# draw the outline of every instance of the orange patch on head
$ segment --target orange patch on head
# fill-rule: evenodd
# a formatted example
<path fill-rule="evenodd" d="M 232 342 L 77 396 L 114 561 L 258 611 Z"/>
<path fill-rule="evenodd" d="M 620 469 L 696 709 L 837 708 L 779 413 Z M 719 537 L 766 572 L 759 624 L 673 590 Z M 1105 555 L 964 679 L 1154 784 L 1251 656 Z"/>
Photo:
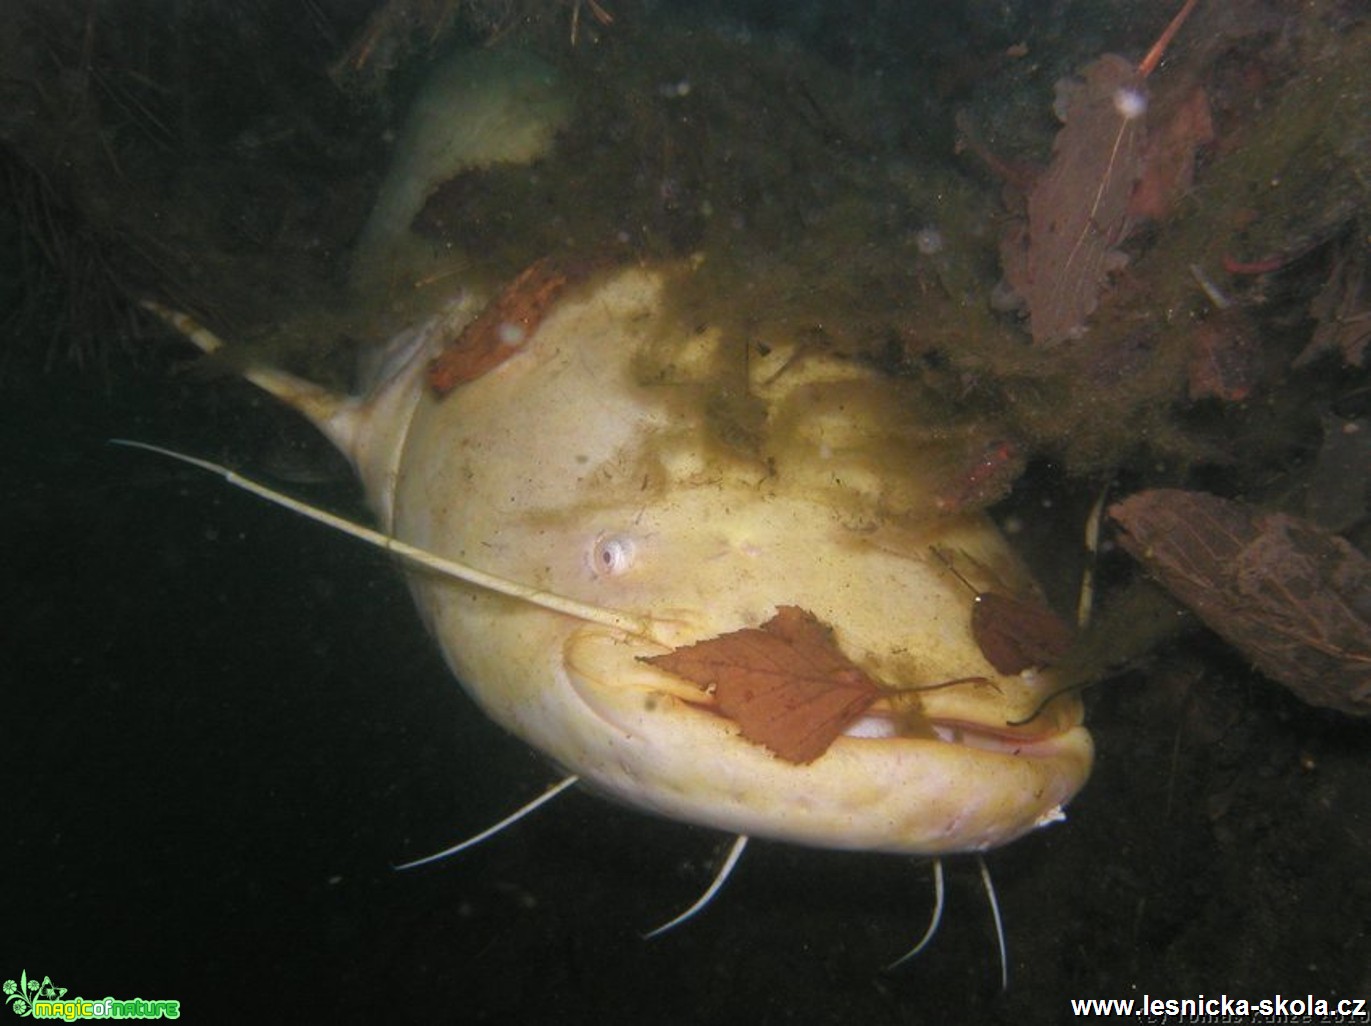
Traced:
<path fill-rule="evenodd" d="M 521 351 L 572 279 L 550 258 L 545 257 L 533 263 L 489 303 L 473 321 L 433 359 L 428 368 L 427 383 L 438 396 L 443 396 L 459 385 L 473 381 Z"/>

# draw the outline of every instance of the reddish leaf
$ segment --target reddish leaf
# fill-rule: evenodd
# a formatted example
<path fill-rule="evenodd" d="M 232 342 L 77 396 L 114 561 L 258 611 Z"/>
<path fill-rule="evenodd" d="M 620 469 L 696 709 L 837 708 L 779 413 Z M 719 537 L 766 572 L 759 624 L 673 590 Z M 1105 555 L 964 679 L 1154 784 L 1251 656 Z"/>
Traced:
<path fill-rule="evenodd" d="M 934 546 L 930 551 L 974 596 L 971 620 L 972 635 L 983 655 L 999 674 L 1016 675 L 1030 668 L 1048 666 L 1057 663 L 1076 641 L 1074 628 L 1044 605 L 978 589 L 957 567 L 951 555 Z"/>
<path fill-rule="evenodd" d="M 1261 358 L 1260 344 L 1254 327 L 1244 313 L 1235 306 L 1217 312 L 1191 332 L 1188 371 L 1188 393 L 1191 399 L 1211 397 L 1227 402 L 1245 401 L 1253 394 L 1259 378 Z"/>
<path fill-rule="evenodd" d="M 992 441 L 974 457 L 974 462 L 961 470 L 935 498 L 935 505 L 940 512 L 951 513 L 985 508 L 1005 497 L 1024 470 L 1027 462 L 1022 447 L 1014 439 L 1001 438 Z"/>
<path fill-rule="evenodd" d="M 1197 149 L 1214 141 L 1214 130 L 1207 93 L 1198 85 L 1163 109 L 1156 110 L 1154 121 L 1161 127 L 1150 134 L 1143 158 L 1140 177 L 1129 200 L 1128 212 L 1131 218 L 1162 220 L 1172 213 L 1177 203 L 1189 190 L 1193 182 Z"/>
<path fill-rule="evenodd" d="M 1075 633 L 1071 625 L 1044 606 L 991 592 L 976 594 L 971 623 L 973 637 L 985 658 L 1000 674 L 1015 675 L 1033 667 L 1049 666 L 1059 661 L 1074 643 Z"/>
<path fill-rule="evenodd" d="M 882 693 L 880 686 L 841 652 L 830 629 L 809 612 L 794 606 L 781 606 L 774 617 L 759 628 L 742 628 L 644 661 L 712 691 L 720 713 L 738 723 L 743 736 L 766 747 L 786 761 L 804 765 L 818 758 Z"/>
<path fill-rule="evenodd" d="M 1078 335 L 1096 306 L 1114 258 L 1110 254 L 1127 233 L 1129 200 L 1142 168 L 1146 97 L 1138 70 L 1120 56 L 1106 54 L 1085 68 L 1079 81 L 1067 80 L 1058 83 L 1058 110 L 1065 124 L 1054 141 L 1052 162 L 1028 195 L 1028 225 L 1005 239 L 1000 250 L 1007 281 L 1028 306 L 1033 342 L 1045 345 Z"/>
<path fill-rule="evenodd" d="M 1346 541 L 1305 520 L 1284 514 L 1264 513 L 1246 505 L 1205 494 L 1172 490 L 1142 492 L 1111 508 L 1110 514 L 1125 530 L 1119 542 L 1213 630 L 1243 652 L 1263 673 L 1285 685 L 1307 702 L 1362 716 L 1371 714 L 1371 561 Z"/>

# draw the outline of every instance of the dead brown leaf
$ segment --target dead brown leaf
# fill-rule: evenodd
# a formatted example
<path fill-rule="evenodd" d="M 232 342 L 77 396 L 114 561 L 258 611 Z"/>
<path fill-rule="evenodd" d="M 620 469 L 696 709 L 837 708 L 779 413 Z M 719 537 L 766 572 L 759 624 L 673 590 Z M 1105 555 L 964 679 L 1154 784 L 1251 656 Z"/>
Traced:
<path fill-rule="evenodd" d="M 1265 674 L 1287 687 L 1308 703 L 1356 715 L 1371 715 L 1371 561 L 1346 541 L 1300 518 L 1278 513 L 1264 513 L 1246 505 L 1202 493 L 1152 489 L 1112 506 L 1109 514 L 1124 530 L 1120 543 L 1211 628 L 1245 654 Z"/>
<path fill-rule="evenodd" d="M 1002 675 L 1016 675 L 1030 668 L 1052 666 L 1063 658 L 1075 642 L 1075 629 L 1045 605 L 992 591 L 983 591 L 959 570 L 953 554 L 937 547 L 931 547 L 931 554 L 974 595 L 970 625 L 973 637 L 984 658 Z"/>
<path fill-rule="evenodd" d="M 1128 107 L 1126 100 L 1137 97 L 1146 106 L 1142 75 L 1128 60 L 1108 53 L 1084 68 L 1079 79 L 1059 81 L 1057 110 L 1064 123 L 1054 142 L 1052 162 L 1028 195 L 1028 225 L 1002 242 L 1001 254 L 1006 280 L 1028 306 L 1033 342 L 1047 344 L 1077 336 L 1097 303 L 1111 267 L 1112 252 L 1127 233 L 1129 199 L 1141 174 L 1146 115 Z"/>
<path fill-rule="evenodd" d="M 1141 164 L 1140 177 L 1129 199 L 1128 214 L 1134 220 L 1162 220 L 1171 215 L 1177 202 L 1189 191 L 1193 182 L 1197 149 L 1214 141 L 1214 129 L 1208 97 L 1203 87 L 1196 86 L 1162 108 L 1160 101 L 1148 112 L 1151 123 L 1160 127 L 1150 132 Z"/>
<path fill-rule="evenodd" d="M 1027 459 L 1023 446 L 1013 438 L 1001 437 L 992 440 L 983 448 L 972 456 L 969 463 L 957 469 L 950 477 L 946 486 L 935 498 L 934 503 L 940 513 L 954 513 L 986 508 L 1006 496 L 1026 467 Z"/>
<path fill-rule="evenodd" d="M 1064 657 L 1075 641 L 1075 632 L 1071 625 L 1045 606 L 992 592 L 976 594 L 971 621 L 973 637 L 982 653 L 999 674 L 1016 675 L 1030 668 L 1054 665 Z"/>
<path fill-rule="evenodd" d="M 744 628 L 643 660 L 712 691 L 720 713 L 738 723 L 743 736 L 766 747 L 786 761 L 804 765 L 818 758 L 882 693 L 882 688 L 839 649 L 831 629 L 807 611 L 794 606 L 781 606 L 774 617 L 758 628 Z"/>
<path fill-rule="evenodd" d="M 1188 367 L 1188 394 L 1191 399 L 1215 398 L 1225 402 L 1241 402 L 1251 397 L 1258 384 L 1262 362 L 1260 342 L 1255 326 L 1239 307 L 1230 307 L 1215 313 L 1191 331 Z"/>
<path fill-rule="evenodd" d="M 1365 365 L 1367 349 L 1371 342 L 1371 277 L 1368 273 L 1365 250 L 1352 249 L 1339 255 L 1325 285 L 1311 305 L 1311 312 L 1317 323 L 1309 342 L 1293 363 L 1293 367 L 1301 367 L 1328 353 L 1339 352 L 1345 365 L 1359 368 Z"/>

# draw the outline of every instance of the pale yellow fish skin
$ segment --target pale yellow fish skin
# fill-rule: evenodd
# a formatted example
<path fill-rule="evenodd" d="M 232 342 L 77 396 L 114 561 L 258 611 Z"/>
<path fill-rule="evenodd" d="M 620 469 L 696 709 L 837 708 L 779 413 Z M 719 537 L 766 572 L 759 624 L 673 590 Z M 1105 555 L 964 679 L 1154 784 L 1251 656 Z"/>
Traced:
<path fill-rule="evenodd" d="M 936 444 L 883 427 L 898 413 L 899 390 L 870 369 L 780 346 L 739 363 L 712 334 L 674 323 L 662 296 L 672 269 L 636 269 L 606 275 L 560 303 L 518 356 L 440 400 L 422 382 L 427 359 L 471 310 L 453 308 L 417 336 L 413 358 L 367 400 L 324 403 L 307 387 L 298 403 L 353 460 L 386 531 L 436 554 L 582 601 L 651 618 L 650 640 L 592 624 L 420 570 L 408 571 L 415 601 L 458 679 L 491 718 L 605 795 L 672 819 L 810 846 L 927 854 L 988 850 L 1055 819 L 1088 778 L 1093 749 L 1076 696 L 1054 700 L 1019 741 L 998 741 L 976 732 L 1028 717 L 1059 684 L 1050 671 L 1002 678 L 986 663 L 969 632 L 969 590 L 928 554 L 930 546 L 959 553 L 1009 587 L 1028 587 L 1026 573 L 996 528 L 982 515 L 937 516 L 928 482 Z M 802 606 L 833 627 L 842 649 L 883 683 L 905 689 L 980 674 L 994 686 L 963 685 L 924 693 L 913 703 L 960 743 L 929 737 L 841 737 L 811 765 L 792 765 L 739 735 L 734 724 L 708 711 L 694 686 L 639 662 L 638 657 L 766 621 L 781 604 Z M 722 443 L 711 394 L 732 372 L 747 404 L 765 413 L 748 445 Z M 290 402 L 293 380 L 261 371 L 255 380 Z"/>

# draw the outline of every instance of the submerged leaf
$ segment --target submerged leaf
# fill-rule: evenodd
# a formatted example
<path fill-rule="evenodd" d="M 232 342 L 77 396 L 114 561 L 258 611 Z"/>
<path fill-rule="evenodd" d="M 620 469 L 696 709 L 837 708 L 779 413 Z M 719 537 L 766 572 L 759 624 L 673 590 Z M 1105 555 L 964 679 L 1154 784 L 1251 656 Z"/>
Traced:
<path fill-rule="evenodd" d="M 1188 393 L 1191 400 L 1210 397 L 1226 402 L 1239 402 L 1250 398 L 1257 386 L 1260 376 L 1262 354 L 1259 337 L 1251 321 L 1240 308 L 1230 307 L 1215 313 L 1207 320 L 1195 327 L 1190 334 L 1190 351 L 1188 365 Z"/>
<path fill-rule="evenodd" d="M 1361 368 L 1365 365 L 1368 346 L 1371 346 L 1371 277 L 1363 249 L 1354 249 L 1338 256 L 1326 283 L 1311 305 L 1311 312 L 1318 325 L 1305 348 L 1294 361 L 1292 366 L 1301 367 L 1328 353 L 1339 353 L 1345 366 Z"/>
<path fill-rule="evenodd" d="M 1006 280 L 1028 306 L 1033 342 L 1046 345 L 1078 335 L 1094 309 L 1115 258 L 1111 253 L 1128 232 L 1130 196 L 1141 174 L 1145 134 L 1146 96 L 1140 74 L 1129 61 L 1108 53 L 1083 69 L 1080 80 L 1058 82 L 1058 111 L 1064 123 L 1054 142 L 1052 162 L 1029 193 L 1027 227 L 1003 241 L 1001 252 Z"/>
<path fill-rule="evenodd" d="M 880 686 L 840 650 L 830 629 L 809 612 L 794 606 L 781 606 L 774 617 L 760 627 L 739 629 L 644 661 L 712 691 L 721 714 L 737 722 L 744 737 L 763 745 L 786 761 L 804 765 L 819 757 L 882 694 Z"/>
<path fill-rule="evenodd" d="M 1371 561 L 1349 543 L 1301 518 L 1258 511 L 1246 505 L 1205 494 L 1173 490 L 1153 490 L 1136 495 L 1110 508 L 1111 517 L 1125 529 L 1119 542 L 1152 572 L 1171 593 L 1195 611 L 1208 626 L 1248 656 L 1259 669 L 1310 703 L 1355 715 L 1371 715 Z"/>
<path fill-rule="evenodd" d="M 1149 135 L 1140 168 L 1140 176 L 1129 199 L 1128 212 L 1131 218 L 1161 220 L 1170 216 L 1181 199 L 1190 189 L 1194 179 L 1197 151 L 1214 141 L 1214 129 L 1208 96 L 1202 87 L 1197 86 L 1178 96 L 1174 93 L 1158 101 L 1149 112 L 1149 122 L 1157 127 Z"/>
<path fill-rule="evenodd" d="M 1058 663 L 1075 643 L 1075 629 L 1049 608 L 1039 603 L 980 589 L 958 569 L 952 555 L 934 546 L 930 551 L 974 595 L 970 625 L 973 638 L 985 659 L 1002 675 L 1017 675 L 1031 668 L 1047 667 Z"/>
<path fill-rule="evenodd" d="M 982 653 L 999 674 L 1016 675 L 1030 668 L 1051 666 L 1060 661 L 1075 641 L 1075 632 L 1071 625 L 1045 606 L 991 592 L 976 594 L 971 621 L 973 637 Z"/>

